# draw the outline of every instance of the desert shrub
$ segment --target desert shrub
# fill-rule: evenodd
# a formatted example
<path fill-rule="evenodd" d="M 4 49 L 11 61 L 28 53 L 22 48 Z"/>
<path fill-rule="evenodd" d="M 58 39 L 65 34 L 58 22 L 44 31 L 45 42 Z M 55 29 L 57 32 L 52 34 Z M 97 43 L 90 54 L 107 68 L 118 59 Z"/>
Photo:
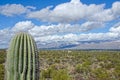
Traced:
<path fill-rule="evenodd" d="M 67 70 L 63 69 L 59 69 L 61 70 L 57 70 L 53 71 L 52 76 L 52 80 L 72 80 L 70 76 L 68 74 Z"/>
<path fill-rule="evenodd" d="M 5 51 L 0 51 L 0 64 L 3 64 L 5 61 L 5 55 L 6 57 Z"/>
<path fill-rule="evenodd" d="M 4 80 L 4 65 L 0 64 L 0 80 Z"/>
<path fill-rule="evenodd" d="M 97 80 L 110 80 L 110 77 L 108 73 L 105 69 L 101 68 L 96 68 L 98 69 L 94 69 L 92 72 L 93 75 L 94 73 L 94 77 L 95 76 Z"/>
<path fill-rule="evenodd" d="M 81 73 L 87 74 L 90 70 L 89 65 L 90 67 L 90 63 L 89 62 L 85 62 L 81 64 L 77 64 L 75 68 L 76 72 Z"/>
<path fill-rule="evenodd" d="M 52 71 L 54 71 L 50 68 L 46 69 L 41 71 L 41 77 L 44 78 L 51 78 Z"/>
<path fill-rule="evenodd" d="M 117 65 L 115 68 L 114 73 L 116 78 L 120 78 L 120 65 Z"/>

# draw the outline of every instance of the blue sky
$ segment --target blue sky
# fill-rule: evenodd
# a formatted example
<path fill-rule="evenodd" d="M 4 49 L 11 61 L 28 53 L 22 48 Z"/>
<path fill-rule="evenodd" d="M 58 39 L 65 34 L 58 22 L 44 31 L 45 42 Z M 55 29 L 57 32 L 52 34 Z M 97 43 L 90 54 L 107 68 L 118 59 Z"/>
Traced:
<path fill-rule="evenodd" d="M 112 45 L 109 47 L 107 46 L 106 48 L 120 48 L 119 46 L 113 46 L 114 43 L 119 42 L 120 38 L 119 33 L 120 35 L 120 0 L 27 0 L 29 1 L 23 0 L 1 0 L 0 5 L 0 42 L 1 48 L 4 48 L 8 47 L 9 42 L 12 36 L 16 33 L 21 31 L 25 31 L 31 34 L 35 39 L 39 47 L 42 48 L 41 45 L 46 47 L 56 47 L 55 45 L 56 43 L 57 47 L 61 46 L 62 44 L 69 45 L 75 45 L 79 47 L 80 44 L 84 45 L 86 44 L 82 44 L 82 41 L 93 42 L 85 46 L 95 46 L 96 44 L 94 41 L 100 41 L 99 45 L 98 42 L 97 45 L 102 46 L 104 45 L 103 42 L 108 45 Z"/>

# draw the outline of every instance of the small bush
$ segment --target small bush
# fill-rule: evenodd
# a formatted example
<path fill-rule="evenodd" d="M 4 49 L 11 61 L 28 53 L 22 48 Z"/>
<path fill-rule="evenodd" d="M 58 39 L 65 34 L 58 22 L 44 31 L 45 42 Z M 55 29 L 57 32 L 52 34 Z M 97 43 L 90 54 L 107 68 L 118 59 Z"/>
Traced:
<path fill-rule="evenodd" d="M 59 69 L 61 70 L 57 70 L 53 71 L 52 76 L 52 80 L 72 80 L 70 76 L 68 74 L 67 70 L 63 69 Z"/>

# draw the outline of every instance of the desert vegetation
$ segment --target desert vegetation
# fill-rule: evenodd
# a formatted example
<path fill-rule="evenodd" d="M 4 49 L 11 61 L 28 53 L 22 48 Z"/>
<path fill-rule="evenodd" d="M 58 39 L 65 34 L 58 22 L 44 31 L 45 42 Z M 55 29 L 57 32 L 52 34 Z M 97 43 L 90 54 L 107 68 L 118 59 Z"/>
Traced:
<path fill-rule="evenodd" d="M 40 71 L 40 80 L 119 80 L 120 78 L 120 52 L 118 51 L 88 51 L 70 50 L 41 50 L 39 51 Z M 0 50 L 0 80 L 4 80 L 4 66 L 6 55 L 6 50 Z"/>

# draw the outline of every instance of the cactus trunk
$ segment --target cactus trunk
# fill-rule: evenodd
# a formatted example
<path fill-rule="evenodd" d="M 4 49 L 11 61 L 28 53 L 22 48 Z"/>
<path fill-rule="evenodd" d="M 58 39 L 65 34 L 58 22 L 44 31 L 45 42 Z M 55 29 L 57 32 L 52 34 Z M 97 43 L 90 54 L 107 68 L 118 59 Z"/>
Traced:
<path fill-rule="evenodd" d="M 7 55 L 6 67 L 6 71 L 5 80 L 39 80 L 39 64 L 38 53 L 37 48 L 35 42 L 32 37 L 32 36 L 26 33 L 17 33 L 19 34 L 15 35 L 11 41 L 10 47 L 9 47 Z"/>

